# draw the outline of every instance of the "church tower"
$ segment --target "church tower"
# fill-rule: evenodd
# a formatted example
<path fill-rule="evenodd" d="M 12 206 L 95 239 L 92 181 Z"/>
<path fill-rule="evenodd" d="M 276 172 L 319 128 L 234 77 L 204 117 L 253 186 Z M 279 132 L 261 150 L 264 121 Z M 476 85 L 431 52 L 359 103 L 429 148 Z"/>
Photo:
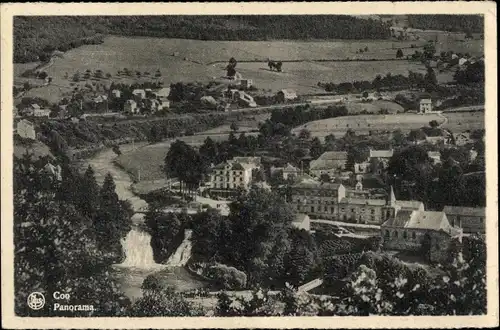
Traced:
<path fill-rule="evenodd" d="M 391 185 L 390 189 L 390 193 L 386 201 L 386 205 L 382 208 L 382 222 L 388 221 L 387 220 L 395 217 L 399 208 L 396 202 L 396 199 L 392 185 Z"/>

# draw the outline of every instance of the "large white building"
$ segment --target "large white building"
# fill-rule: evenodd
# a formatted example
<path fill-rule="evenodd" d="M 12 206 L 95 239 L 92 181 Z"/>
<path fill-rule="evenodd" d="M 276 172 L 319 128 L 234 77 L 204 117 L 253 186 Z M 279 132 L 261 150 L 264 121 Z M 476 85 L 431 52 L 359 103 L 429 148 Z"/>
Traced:
<path fill-rule="evenodd" d="M 249 189 L 252 179 L 252 170 L 260 168 L 260 157 L 236 157 L 231 160 L 217 165 L 212 168 L 212 172 L 210 175 L 210 193 L 221 196 L 226 197 L 233 195 L 236 190 L 240 188 L 245 190 Z"/>

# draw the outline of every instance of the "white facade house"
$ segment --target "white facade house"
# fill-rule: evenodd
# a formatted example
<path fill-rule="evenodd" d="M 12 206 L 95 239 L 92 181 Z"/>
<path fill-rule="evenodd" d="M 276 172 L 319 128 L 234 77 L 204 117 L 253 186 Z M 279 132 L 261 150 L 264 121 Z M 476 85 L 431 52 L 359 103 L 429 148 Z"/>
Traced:
<path fill-rule="evenodd" d="M 310 218 L 307 214 L 301 213 L 297 213 L 294 220 L 292 222 L 292 226 L 298 229 L 303 229 L 309 232 L 311 230 L 310 227 Z"/>
<path fill-rule="evenodd" d="M 297 95 L 295 91 L 283 89 L 278 92 L 276 96 L 279 102 L 283 102 L 297 99 Z"/>
<path fill-rule="evenodd" d="M 51 112 L 51 110 L 49 109 L 42 108 L 40 109 L 35 109 L 33 112 L 33 116 L 36 117 L 44 117 L 48 118 Z"/>
<path fill-rule="evenodd" d="M 141 100 L 146 98 L 146 91 L 142 89 L 137 89 L 133 90 L 132 94 L 137 98 Z"/>
<path fill-rule="evenodd" d="M 134 113 L 138 112 L 138 110 L 137 103 L 133 100 L 127 100 L 124 105 L 124 111 L 130 113 Z"/>
<path fill-rule="evenodd" d="M 239 188 L 248 189 L 252 178 L 252 171 L 255 167 L 251 166 L 251 164 L 243 163 L 237 163 L 227 162 L 218 165 L 213 168 L 213 172 L 211 175 L 210 184 L 211 188 L 220 189 L 235 189 Z"/>
<path fill-rule="evenodd" d="M 156 90 L 156 95 L 157 99 L 158 99 L 163 102 L 163 103 L 168 102 L 168 98 L 170 94 L 171 89 L 169 88 L 162 88 L 157 91 Z"/>
<path fill-rule="evenodd" d="M 121 91 L 116 89 L 115 89 L 111 91 L 111 95 L 115 98 L 120 98 L 121 96 Z"/>
<path fill-rule="evenodd" d="M 252 170 L 260 168 L 260 158 L 244 157 L 235 157 L 233 159 L 213 167 L 210 176 L 210 183 L 209 185 L 212 190 L 218 192 L 226 192 L 241 188 L 246 190 L 249 189 L 252 179 Z"/>
<path fill-rule="evenodd" d="M 33 123 L 25 119 L 23 119 L 17 123 L 17 128 L 16 126 L 17 133 L 20 137 L 25 138 L 32 139 L 36 139 L 36 133 L 35 128 Z"/>
<path fill-rule="evenodd" d="M 436 164 L 434 165 L 441 163 L 441 157 L 440 152 L 436 151 L 428 151 L 427 153 L 428 157 L 432 160 L 433 164 Z"/>
<path fill-rule="evenodd" d="M 235 96 L 240 104 L 243 106 L 252 107 L 257 107 L 257 105 L 255 101 L 252 96 L 249 95 L 243 91 L 239 91 L 235 93 Z"/>
<path fill-rule="evenodd" d="M 419 109 L 420 113 L 428 113 L 432 111 L 432 100 L 430 99 L 421 99 L 419 105 Z"/>

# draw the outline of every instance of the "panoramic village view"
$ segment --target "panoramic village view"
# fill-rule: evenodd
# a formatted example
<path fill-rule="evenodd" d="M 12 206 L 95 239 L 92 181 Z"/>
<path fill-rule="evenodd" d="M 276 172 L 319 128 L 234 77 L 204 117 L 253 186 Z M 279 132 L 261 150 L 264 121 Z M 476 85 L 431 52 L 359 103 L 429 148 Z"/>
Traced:
<path fill-rule="evenodd" d="M 14 173 L 15 313 L 20 316 L 246 316 L 482 315 L 486 313 L 485 177 L 484 40 L 483 16 L 449 15 L 403 15 L 325 16 L 18 16 L 14 18 Z"/>

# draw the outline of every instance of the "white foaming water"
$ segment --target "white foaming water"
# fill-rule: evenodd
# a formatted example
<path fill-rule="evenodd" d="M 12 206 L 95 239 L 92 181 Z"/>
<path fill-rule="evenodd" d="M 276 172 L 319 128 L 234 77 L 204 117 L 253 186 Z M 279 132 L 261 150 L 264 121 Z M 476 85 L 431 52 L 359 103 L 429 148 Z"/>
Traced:
<path fill-rule="evenodd" d="M 170 267 L 182 267 L 186 265 L 189 260 L 191 256 L 192 242 L 191 243 L 192 230 L 186 230 L 185 233 L 184 238 L 182 242 L 174 253 L 169 258 L 166 265 Z"/>
<path fill-rule="evenodd" d="M 122 244 L 126 257 L 123 263 L 116 265 L 122 267 L 142 269 L 146 270 L 153 269 L 162 269 L 166 267 L 165 265 L 155 263 L 153 256 L 153 251 L 150 244 L 151 240 L 150 234 L 141 230 L 134 225 L 131 230 L 122 242 Z"/>

